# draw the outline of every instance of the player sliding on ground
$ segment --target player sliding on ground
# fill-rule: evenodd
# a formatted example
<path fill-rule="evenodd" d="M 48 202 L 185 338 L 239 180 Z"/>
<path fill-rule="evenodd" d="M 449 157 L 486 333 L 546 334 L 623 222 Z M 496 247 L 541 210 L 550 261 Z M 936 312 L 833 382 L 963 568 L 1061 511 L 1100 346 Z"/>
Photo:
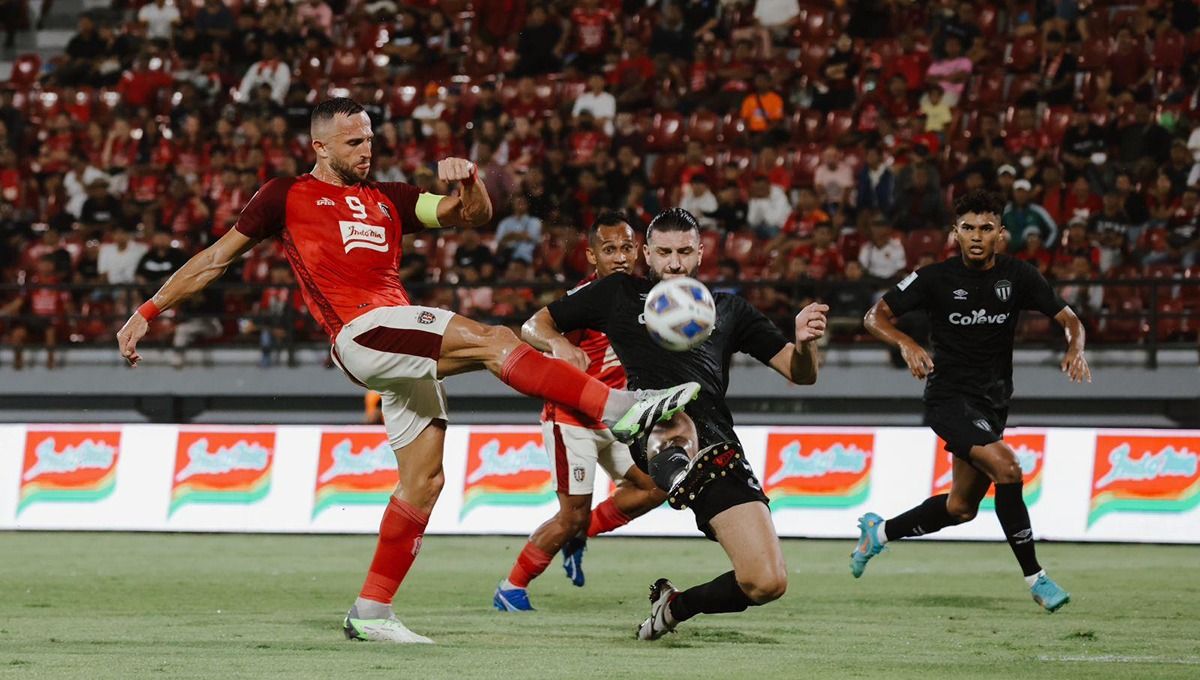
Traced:
<path fill-rule="evenodd" d="M 827 306 L 813 303 L 795 317 L 795 343 L 788 342 L 778 328 L 740 297 L 721 293 L 716 296 L 716 325 L 709 340 L 687 352 L 670 352 L 655 342 L 640 321 L 646 296 L 656 280 L 696 275 L 703 253 L 698 223 L 689 212 L 676 208 L 661 212 L 649 225 L 644 250 L 652 280 L 616 273 L 589 285 L 539 311 L 523 328 L 523 338 L 544 352 L 565 341 L 563 333 L 586 329 L 606 333 L 633 387 L 667 386 L 682 377 L 702 384 L 701 395 L 680 414 L 654 427 L 645 447 L 651 478 L 674 499 L 674 506 L 692 509 L 699 529 L 724 548 L 734 568 L 709 582 L 680 592 L 664 577 L 651 585 L 651 614 L 637 630 L 638 639 L 654 641 L 694 615 L 736 612 L 780 598 L 787 587 L 787 570 L 767 505 L 768 500 L 741 453 L 729 410 L 724 401 L 732 355 L 743 351 L 797 384 L 812 384 L 818 375 L 816 341 L 824 334 Z M 694 472 L 715 470 L 712 477 Z"/>
<path fill-rule="evenodd" d="M 270 179 L 251 199 L 232 230 L 187 262 L 118 332 L 119 351 L 132 365 L 141 360 L 136 347 L 154 316 L 204 289 L 257 242 L 278 234 L 309 309 L 332 340 L 331 356 L 352 381 L 380 393 L 386 430 L 397 459 L 400 481 L 383 515 L 376 552 L 360 595 L 344 620 L 344 633 L 351 639 L 428 643 L 429 639 L 411 632 L 395 616 L 390 602 L 419 552 L 428 519 L 444 483 L 442 460 L 447 414 L 442 378 L 484 368 L 521 393 L 567 406 L 611 427 L 615 436 L 630 441 L 657 421 L 681 410 L 700 388 L 694 384 L 643 394 L 613 389 L 567 363 L 544 356 L 521 341 L 508 328 L 487 326 L 446 310 L 412 305 L 398 276 L 401 236 L 430 228 L 480 226 L 492 219 L 491 202 L 470 161 L 450 158 L 438 162 L 438 175 L 443 181 L 463 183 L 458 197 L 423 193 L 410 184 L 369 182 L 373 136 L 370 121 L 362 107 L 348 98 L 334 98 L 319 104 L 311 115 L 311 137 L 317 160 L 312 172 L 298 177 Z"/>
<path fill-rule="evenodd" d="M 962 254 L 914 272 L 890 291 L 866 314 L 865 327 L 876 337 L 899 349 L 914 377 L 927 380 L 924 395 L 926 423 L 946 442 L 946 450 L 954 455 L 951 493 L 931 497 L 920 505 L 886 521 L 873 512 L 859 518 L 860 539 L 850 559 L 851 573 L 860 578 L 869 560 L 894 540 L 927 534 L 973 519 L 990 486 L 995 483 L 995 513 L 1029 586 L 1034 600 L 1051 613 L 1069 602 L 1069 594 L 1048 577 L 1036 559 L 1032 527 L 1022 492 L 1022 471 L 1015 453 L 1002 439 L 1012 392 L 1012 356 L 1017 318 L 1021 310 L 1038 310 L 1064 326 L 1068 349 L 1060 367 L 1074 383 L 1092 379 L 1084 354 L 1085 332 L 1079 319 L 1034 267 L 1009 256 L 996 254 L 996 244 L 1002 233 L 1003 198 L 984 191 L 972 191 L 955 201 L 955 236 Z M 930 317 L 934 355 L 932 359 L 912 338 L 896 328 L 894 319 L 913 310 L 924 310 Z"/>
<path fill-rule="evenodd" d="M 527 592 L 528 583 L 542 573 L 559 550 L 563 551 L 565 569 L 574 586 L 584 586 L 582 559 L 587 537 L 611 531 L 663 504 L 667 497 L 642 470 L 636 467 L 628 445 L 616 440 L 604 425 L 576 411 L 547 403 L 542 415 L 543 440 L 557 487 L 559 510 L 555 516 L 537 528 L 518 557 L 507 578 L 500 583 L 493 597 L 493 606 L 502 611 L 533 611 Z M 622 213 L 606 212 L 599 215 L 590 229 L 586 257 L 596 270 L 571 293 L 615 273 L 630 274 L 637 261 L 637 246 L 633 230 Z M 602 332 L 586 329 L 550 339 L 549 346 L 552 356 L 567 361 L 613 388 L 625 388 L 626 376 L 607 337 Z M 592 510 L 591 503 L 597 463 L 620 485 L 615 493 Z"/>

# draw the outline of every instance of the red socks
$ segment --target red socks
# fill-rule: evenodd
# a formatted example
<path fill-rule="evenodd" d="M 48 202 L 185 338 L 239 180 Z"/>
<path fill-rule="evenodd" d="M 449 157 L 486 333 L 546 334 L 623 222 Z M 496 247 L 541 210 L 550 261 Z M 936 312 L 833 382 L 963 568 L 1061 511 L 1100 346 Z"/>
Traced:
<path fill-rule="evenodd" d="M 588 534 L 589 538 L 614 530 L 629 523 L 632 519 L 625 515 L 616 505 L 614 498 L 610 497 L 592 510 Z"/>
<path fill-rule="evenodd" d="M 530 542 L 524 548 L 518 557 L 512 569 L 508 578 L 509 583 L 518 588 L 526 588 L 531 580 L 542 574 L 552 560 L 554 555 L 543 551 Z"/>
<path fill-rule="evenodd" d="M 564 361 L 546 357 L 529 345 L 521 345 L 512 351 L 504 363 L 500 375 L 502 381 L 525 395 L 542 399 L 576 410 L 597 421 L 603 419 L 605 405 L 609 396 L 610 388 Z"/>
<path fill-rule="evenodd" d="M 420 550 L 422 538 L 430 516 L 410 504 L 392 497 L 383 515 L 376 551 L 360 595 L 364 599 L 386 604 L 390 603 Z"/>

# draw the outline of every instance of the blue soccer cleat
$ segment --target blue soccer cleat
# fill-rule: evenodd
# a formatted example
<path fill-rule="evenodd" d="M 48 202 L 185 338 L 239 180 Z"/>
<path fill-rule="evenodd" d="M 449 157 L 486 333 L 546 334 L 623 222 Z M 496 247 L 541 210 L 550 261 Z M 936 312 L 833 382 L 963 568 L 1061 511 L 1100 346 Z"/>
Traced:
<path fill-rule="evenodd" d="M 510 612 L 535 611 L 529 600 L 527 589 L 511 587 L 505 588 L 507 581 L 502 581 L 498 586 L 494 594 L 493 601 L 494 608 L 500 611 Z"/>
<path fill-rule="evenodd" d="M 877 514 L 868 512 L 859 518 L 858 523 L 861 532 L 859 541 L 851 554 L 850 567 L 852 575 L 856 578 L 861 577 L 869 560 L 884 550 L 885 546 L 878 538 L 878 528 L 884 519 Z"/>
<path fill-rule="evenodd" d="M 581 587 L 585 586 L 585 577 L 582 566 L 583 556 L 586 549 L 586 538 L 576 537 L 567 541 L 562 548 L 563 566 L 567 576 L 575 587 Z"/>
<path fill-rule="evenodd" d="M 1055 612 L 1070 601 L 1070 595 L 1051 579 L 1043 573 L 1037 579 L 1031 588 L 1031 593 L 1034 601 L 1051 613 Z"/>

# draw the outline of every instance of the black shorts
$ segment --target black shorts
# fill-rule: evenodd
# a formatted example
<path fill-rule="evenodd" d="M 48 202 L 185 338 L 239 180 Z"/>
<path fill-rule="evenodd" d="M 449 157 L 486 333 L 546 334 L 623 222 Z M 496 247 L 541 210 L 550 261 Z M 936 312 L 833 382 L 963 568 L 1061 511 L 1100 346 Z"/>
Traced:
<path fill-rule="evenodd" d="M 695 516 L 697 528 L 710 540 L 717 541 L 716 537 L 709 523 L 711 519 L 725 510 L 744 503 L 757 502 L 769 505 L 769 499 L 762 490 L 761 485 L 743 458 L 742 462 L 746 465 L 746 477 L 734 475 L 719 478 L 710 483 L 690 506 Z"/>
<path fill-rule="evenodd" d="M 927 402 L 925 412 L 925 423 L 940 437 L 946 442 L 945 449 L 958 457 L 969 461 L 970 450 L 976 446 L 985 446 L 1002 440 L 1008 413 L 1008 408 L 996 408 L 983 402 L 975 401 L 964 398 L 953 398 Z"/>

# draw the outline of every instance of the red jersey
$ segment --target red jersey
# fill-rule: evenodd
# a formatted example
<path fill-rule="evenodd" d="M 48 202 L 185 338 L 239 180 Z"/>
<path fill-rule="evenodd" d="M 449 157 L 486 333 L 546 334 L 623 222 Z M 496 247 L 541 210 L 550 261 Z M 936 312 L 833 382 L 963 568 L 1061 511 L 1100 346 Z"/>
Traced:
<path fill-rule="evenodd" d="M 585 54 L 592 55 L 602 54 L 607 51 L 609 39 L 609 26 L 616 23 L 615 16 L 609 10 L 601 9 L 587 10 L 583 8 L 575 8 L 571 13 L 570 18 L 576 32 L 575 38 L 578 51 Z"/>
<path fill-rule="evenodd" d="M 286 256 L 300 284 L 306 306 L 332 340 L 347 322 L 377 307 L 410 305 L 410 300 L 398 276 L 402 235 L 424 229 L 415 212 L 420 189 L 408 184 L 367 182 L 347 187 L 332 186 L 307 174 L 292 178 L 276 178 L 264 184 L 242 211 L 235 228 L 250 238 L 260 239 L 279 234 Z"/>
<path fill-rule="evenodd" d="M 626 386 L 626 375 L 605 333 L 586 329 L 569 333 L 565 336 L 588 355 L 589 363 L 586 373 L 612 388 L 623 390 Z M 578 426 L 590 429 L 607 429 L 606 425 L 576 411 L 547 402 L 542 413 L 542 421 Z M 570 294 L 596 280 L 597 276 L 594 272 L 569 293 Z"/>

